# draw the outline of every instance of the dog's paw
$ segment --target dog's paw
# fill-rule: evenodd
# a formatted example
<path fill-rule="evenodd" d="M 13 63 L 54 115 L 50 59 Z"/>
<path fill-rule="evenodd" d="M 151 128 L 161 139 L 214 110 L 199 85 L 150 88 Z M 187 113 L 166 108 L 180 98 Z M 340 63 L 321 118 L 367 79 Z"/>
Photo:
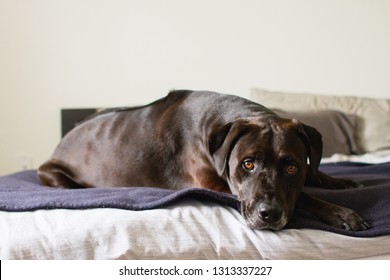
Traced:
<path fill-rule="evenodd" d="M 329 217 L 328 223 L 332 226 L 346 230 L 358 231 L 362 230 L 366 230 L 370 228 L 370 225 L 366 222 L 363 219 L 357 212 L 351 209 L 340 207 L 337 210 L 332 213 L 331 217 Z"/>

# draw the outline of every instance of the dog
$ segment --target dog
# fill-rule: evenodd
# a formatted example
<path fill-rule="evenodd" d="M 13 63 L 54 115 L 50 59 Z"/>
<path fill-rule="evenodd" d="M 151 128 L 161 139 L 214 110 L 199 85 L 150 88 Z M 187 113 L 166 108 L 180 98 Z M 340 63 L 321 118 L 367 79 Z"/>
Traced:
<path fill-rule="evenodd" d="M 335 189 L 355 188 L 361 186 L 353 181 L 331 177 L 318 170 L 322 154 L 323 145 L 320 133 L 314 128 L 301 123 L 295 119 L 285 119 L 280 117 L 271 110 L 261 105 L 240 97 L 205 91 L 173 90 L 165 97 L 145 106 L 130 108 L 117 108 L 101 111 L 81 122 L 62 139 L 49 160 L 39 167 L 38 174 L 43 185 L 70 188 L 90 188 L 136 186 L 156 187 L 176 190 L 190 187 L 205 188 L 218 192 L 232 193 L 237 196 L 241 206 L 241 213 L 249 227 L 256 229 L 282 230 L 289 221 L 296 207 L 310 212 L 331 226 L 348 230 L 365 230 L 370 227 L 355 211 L 317 199 L 303 192 L 304 185 Z"/>

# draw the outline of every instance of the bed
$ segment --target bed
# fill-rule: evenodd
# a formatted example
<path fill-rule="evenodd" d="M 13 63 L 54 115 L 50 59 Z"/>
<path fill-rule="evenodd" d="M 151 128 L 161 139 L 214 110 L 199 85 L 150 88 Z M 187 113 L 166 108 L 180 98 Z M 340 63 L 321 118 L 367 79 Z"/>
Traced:
<path fill-rule="evenodd" d="M 296 118 L 318 128 L 324 136 L 324 158 L 321 165 L 321 170 L 336 177 L 348 177 L 363 183 L 365 187 L 359 189 L 326 191 L 308 187 L 304 190 L 320 198 L 356 209 L 372 225 L 369 230 L 358 232 L 347 231 L 329 227 L 308 213 L 296 211 L 286 229 L 279 231 L 251 230 L 245 223 L 239 212 L 238 202 L 234 196 L 196 189 L 177 191 L 143 188 L 129 188 L 72 190 L 59 190 L 40 185 L 34 169 L 0 177 L 0 259 L 7 259 L 390 259 L 390 100 L 349 97 L 341 97 L 273 92 L 254 88 L 251 93 L 251 99 L 276 110 L 282 115 Z"/>

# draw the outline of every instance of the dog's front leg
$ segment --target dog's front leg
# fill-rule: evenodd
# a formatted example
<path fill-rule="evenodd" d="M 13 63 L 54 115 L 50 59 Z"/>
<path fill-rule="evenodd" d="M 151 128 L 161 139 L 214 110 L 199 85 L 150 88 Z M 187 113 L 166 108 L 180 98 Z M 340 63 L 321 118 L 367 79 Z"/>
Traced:
<path fill-rule="evenodd" d="M 296 207 L 310 212 L 315 215 L 329 225 L 339 228 L 347 230 L 352 230 L 356 231 L 361 230 L 365 230 L 370 227 L 357 212 L 351 209 L 336 205 L 313 197 L 307 194 L 302 192 L 297 202 Z"/>

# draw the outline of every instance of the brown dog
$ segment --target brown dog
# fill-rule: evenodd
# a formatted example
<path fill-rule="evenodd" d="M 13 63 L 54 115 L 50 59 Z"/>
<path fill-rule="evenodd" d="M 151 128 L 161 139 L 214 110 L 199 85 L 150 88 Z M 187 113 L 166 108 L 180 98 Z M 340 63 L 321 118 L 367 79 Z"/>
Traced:
<path fill-rule="evenodd" d="M 209 92 L 183 91 L 173 91 L 166 97 L 144 107 L 111 109 L 99 113 L 82 122 L 66 135 L 55 150 L 51 159 L 39 168 L 38 173 L 43 184 L 58 187 L 78 188 L 128 186 L 148 186 L 172 189 L 195 187 L 236 194 L 241 203 L 242 214 L 250 228 L 280 230 L 285 226 L 292 214 L 295 206 L 308 210 L 330 225 L 341 228 L 356 230 L 363 230 L 369 227 L 355 211 L 316 199 L 302 192 L 303 185 L 308 185 L 329 188 L 351 188 L 359 185 L 351 181 L 332 178 L 318 171 L 322 153 L 322 140 L 318 131 L 295 120 L 290 120 L 281 118 L 265 107 L 242 98 Z"/>

